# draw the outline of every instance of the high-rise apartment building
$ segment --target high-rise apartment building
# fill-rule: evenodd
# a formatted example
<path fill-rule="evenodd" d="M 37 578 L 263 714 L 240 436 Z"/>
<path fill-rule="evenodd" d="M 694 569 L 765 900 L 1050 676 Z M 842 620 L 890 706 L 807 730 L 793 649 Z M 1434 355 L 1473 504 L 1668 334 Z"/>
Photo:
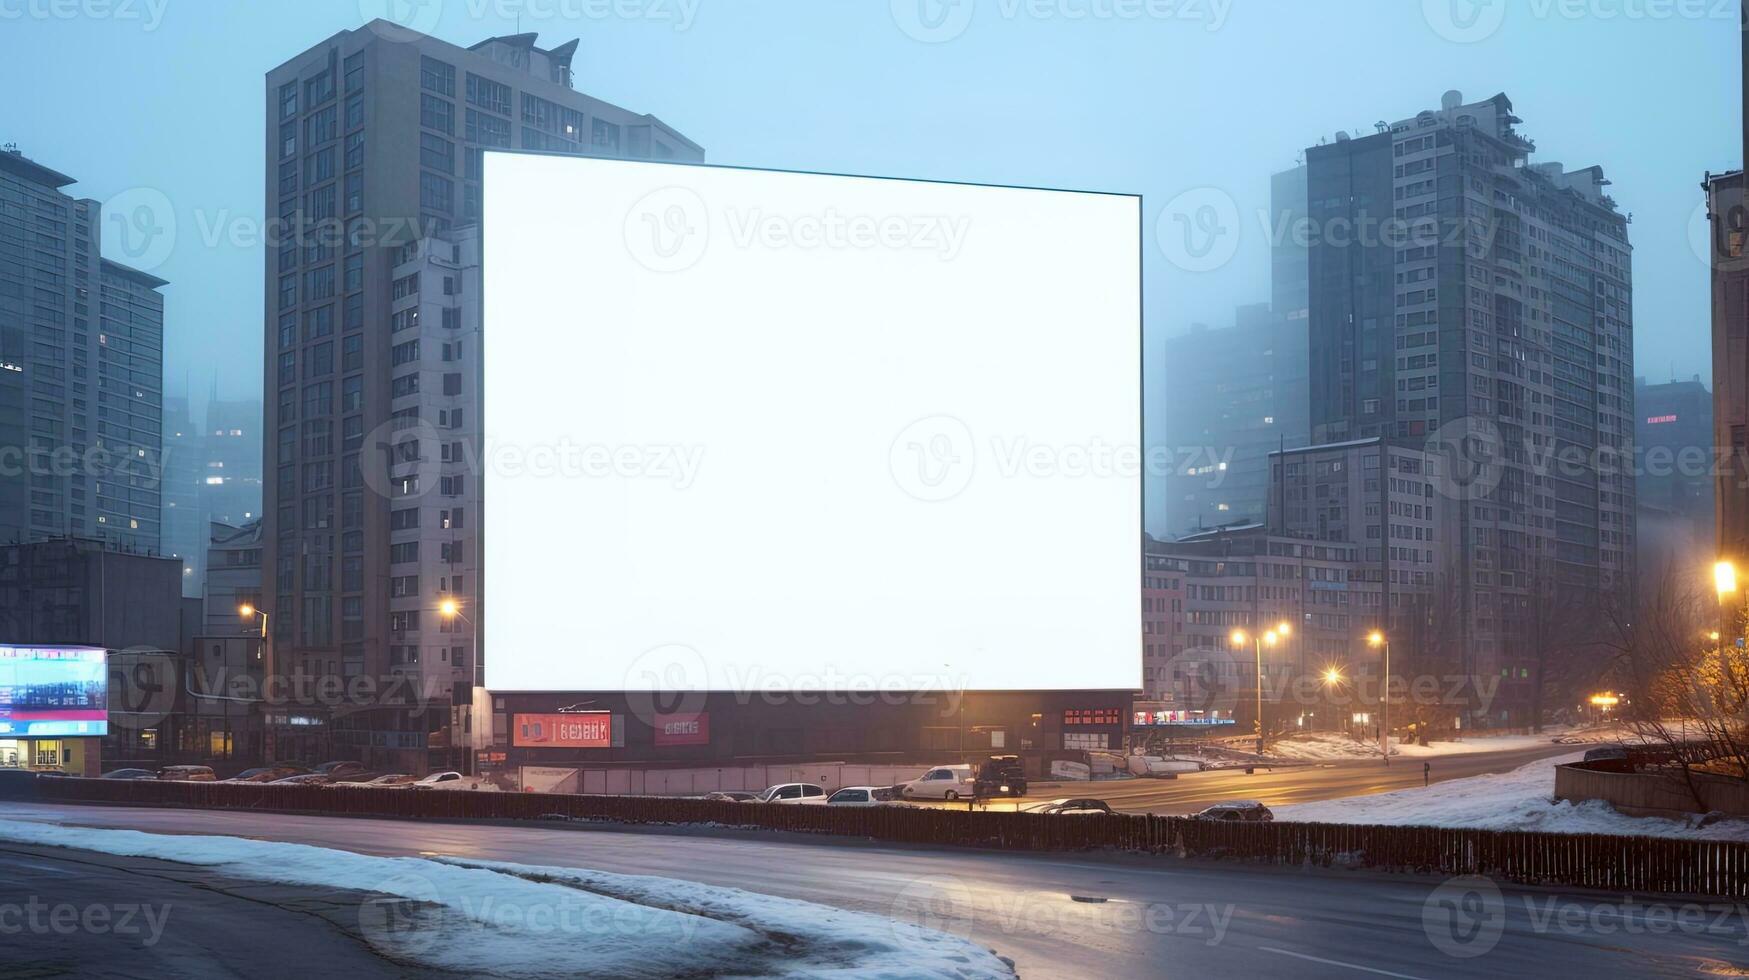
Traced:
<path fill-rule="evenodd" d="M 1687 585 L 1706 587 L 1714 552 L 1714 504 L 1713 397 L 1697 375 L 1691 380 L 1652 384 L 1636 379 L 1636 447 L 1639 453 L 1637 480 L 1638 571 L 1645 587 L 1656 587 L 1672 575 Z"/>
<path fill-rule="evenodd" d="M 100 257 L 101 204 L 65 193 L 73 178 L 36 163 L 10 147 L 0 152 L 0 543 L 37 541 L 64 536 L 93 538 L 117 549 L 157 555 L 162 549 L 162 409 L 164 280 Z"/>
<path fill-rule="evenodd" d="M 572 43 L 546 51 L 531 34 L 493 38 L 465 49 L 379 21 L 333 36 L 267 73 L 266 204 L 287 232 L 267 247 L 263 459 L 263 606 L 270 615 L 279 672 L 414 677 L 429 691 L 448 693 L 474 679 L 473 625 L 479 622 L 476 542 L 465 536 L 477 527 L 480 300 L 477 285 L 481 152 L 490 147 L 685 161 L 702 160 L 702 149 L 651 115 L 634 113 L 572 90 Z M 445 599 L 456 601 L 460 617 L 439 615 Z"/>
<path fill-rule="evenodd" d="M 1709 213 L 1710 243 L 1714 421 L 1714 443 L 1721 455 L 1715 485 L 1717 556 L 1735 562 L 1740 569 L 1749 563 L 1749 196 L 1745 192 L 1745 173 L 1740 170 L 1719 174 L 1709 174 L 1703 184 Z"/>
<path fill-rule="evenodd" d="M 1377 437 L 1408 446 L 1452 449 L 1480 478 L 1458 472 L 1437 490 L 1456 501 L 1451 573 L 1439 584 L 1462 602 L 1455 621 L 1476 670 L 1518 680 L 1534 669 L 1527 622 L 1540 596 L 1558 596 L 1561 608 L 1587 608 L 1624 599 L 1633 579 L 1634 523 L 1631 259 L 1626 217 L 1611 198 L 1600 166 L 1570 171 L 1555 163 L 1537 164 L 1505 94 L 1470 104 L 1451 91 L 1437 109 L 1306 150 L 1311 435 L 1314 445 Z"/>

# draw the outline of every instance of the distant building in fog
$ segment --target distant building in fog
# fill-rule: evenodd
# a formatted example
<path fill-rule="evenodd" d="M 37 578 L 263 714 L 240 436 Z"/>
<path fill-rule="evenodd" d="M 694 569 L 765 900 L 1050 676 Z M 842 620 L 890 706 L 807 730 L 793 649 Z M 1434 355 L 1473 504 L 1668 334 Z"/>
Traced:
<path fill-rule="evenodd" d="M 1172 452 L 1170 472 L 1165 476 L 1167 526 L 1175 535 L 1227 524 L 1264 521 L 1268 494 L 1267 455 L 1274 450 L 1305 444 L 1304 353 L 1304 322 L 1295 325 L 1273 315 L 1267 303 L 1238 307 L 1232 327 L 1211 330 L 1200 326 L 1165 342 L 1165 444 Z"/>
<path fill-rule="evenodd" d="M 1645 585 L 1655 587 L 1672 571 L 1691 579 L 1707 572 L 1714 553 L 1713 396 L 1697 375 L 1692 380 L 1650 385 L 1636 378 L 1636 444 L 1637 456 L 1639 568 Z"/>

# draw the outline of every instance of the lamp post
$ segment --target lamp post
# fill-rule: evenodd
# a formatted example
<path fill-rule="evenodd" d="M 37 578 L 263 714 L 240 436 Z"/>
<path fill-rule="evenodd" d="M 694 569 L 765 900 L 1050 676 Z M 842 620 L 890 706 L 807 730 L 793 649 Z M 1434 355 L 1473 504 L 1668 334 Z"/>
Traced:
<path fill-rule="evenodd" d="M 1262 755 L 1265 745 L 1265 733 L 1263 713 L 1263 667 L 1262 650 L 1265 645 L 1274 646 L 1277 640 L 1291 634 L 1291 627 L 1284 620 L 1274 628 L 1259 634 L 1247 634 L 1243 629 L 1234 629 L 1230 638 L 1235 646 L 1241 647 L 1249 640 L 1254 644 L 1255 656 L 1255 722 L 1257 737 L 1257 754 Z"/>
<path fill-rule="evenodd" d="M 245 621 L 258 617 L 260 624 L 259 634 L 261 639 L 262 683 L 260 698 L 262 714 L 264 764 L 273 764 L 277 758 L 277 746 L 271 712 L 270 686 L 274 676 L 274 660 L 270 634 L 268 613 L 245 601 L 237 607 L 240 618 Z"/>
<path fill-rule="evenodd" d="M 1367 638 L 1369 646 L 1383 647 L 1383 683 L 1381 695 L 1381 704 L 1382 722 L 1380 730 L 1380 743 L 1385 765 L 1389 766 L 1389 739 L 1390 735 L 1389 710 L 1390 690 L 1391 682 L 1389 645 L 1388 636 L 1381 630 L 1374 629 Z"/>
<path fill-rule="evenodd" d="M 477 654 L 477 628 L 473 621 L 461 612 L 459 603 L 454 598 L 444 598 L 439 605 L 439 613 L 446 619 L 459 619 L 470 626 L 470 662 L 476 688 L 484 685 Z"/>

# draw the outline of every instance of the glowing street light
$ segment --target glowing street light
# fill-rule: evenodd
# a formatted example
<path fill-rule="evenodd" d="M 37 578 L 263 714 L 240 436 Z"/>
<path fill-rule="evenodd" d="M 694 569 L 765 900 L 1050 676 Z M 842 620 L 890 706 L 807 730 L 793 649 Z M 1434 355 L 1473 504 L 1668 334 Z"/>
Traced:
<path fill-rule="evenodd" d="M 1370 646 L 1383 648 L 1383 674 L 1384 680 L 1381 699 L 1382 703 L 1382 722 L 1380 730 L 1380 743 L 1385 765 L 1389 766 L 1389 709 L 1391 677 L 1390 672 L 1389 637 L 1381 630 L 1375 629 L 1368 634 L 1367 641 Z"/>
<path fill-rule="evenodd" d="M 1722 601 L 1724 596 L 1737 591 L 1736 571 L 1733 563 L 1727 560 L 1721 560 L 1715 564 L 1714 569 L 1715 588 Z"/>

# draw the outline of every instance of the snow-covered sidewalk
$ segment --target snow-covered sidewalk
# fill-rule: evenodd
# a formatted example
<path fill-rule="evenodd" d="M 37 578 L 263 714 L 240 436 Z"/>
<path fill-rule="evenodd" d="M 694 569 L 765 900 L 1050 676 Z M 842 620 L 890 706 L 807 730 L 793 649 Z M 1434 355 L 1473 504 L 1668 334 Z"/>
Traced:
<path fill-rule="evenodd" d="M 905 977 L 982 980 L 1014 977 L 1011 964 L 970 941 L 904 921 L 684 880 L 448 858 L 380 857 L 305 845 L 220 836 L 162 835 L 126 830 L 68 827 L 36 821 L 0 819 L 0 841 L 71 848 L 211 867 L 230 877 L 367 892 L 358 914 L 361 933 L 381 952 L 392 959 L 480 976 L 509 977 L 575 975 L 651 978 L 698 975 L 840 978 L 850 980 Z"/>
<path fill-rule="evenodd" d="M 1393 739 L 1392 758 L 1419 759 L 1478 754 L 1550 746 L 1558 736 L 1581 741 L 1585 743 L 1616 741 L 1632 737 L 1620 729 L 1567 730 L 1552 728 L 1540 734 L 1471 736 L 1460 740 L 1434 741 L 1425 746 Z M 1269 746 L 1269 755 L 1275 758 L 1314 762 L 1341 761 L 1381 757 L 1376 741 L 1358 741 L 1345 733 L 1317 732 L 1280 739 Z"/>
<path fill-rule="evenodd" d="M 1681 820 L 1626 816 L 1601 801 L 1553 802 L 1554 766 L 1583 759 L 1584 749 L 1569 754 L 1538 760 L 1505 773 L 1489 774 L 1436 783 L 1428 787 L 1309 803 L 1275 806 L 1276 820 L 1389 825 L 1410 825 L 1574 833 L 1597 833 L 1749 841 L 1749 820 L 1726 820 L 1699 828 Z"/>

